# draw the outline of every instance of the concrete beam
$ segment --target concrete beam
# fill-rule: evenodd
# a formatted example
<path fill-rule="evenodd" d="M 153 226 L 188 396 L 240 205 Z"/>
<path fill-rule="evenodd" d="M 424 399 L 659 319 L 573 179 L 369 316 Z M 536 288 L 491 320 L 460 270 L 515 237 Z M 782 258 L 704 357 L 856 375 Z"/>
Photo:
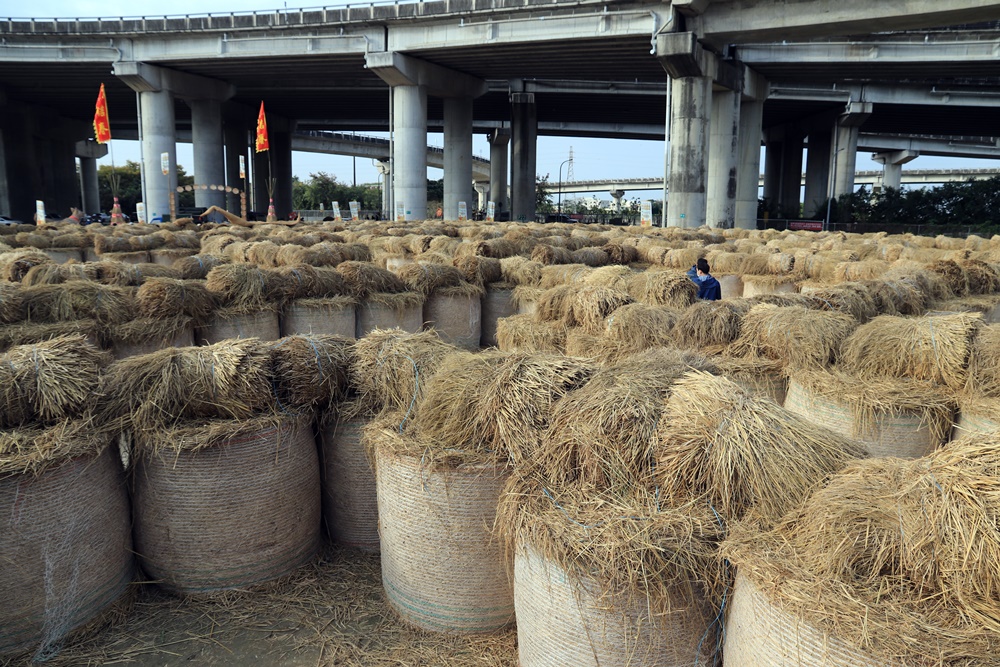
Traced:
<path fill-rule="evenodd" d="M 478 97 L 489 91 L 485 80 L 453 70 L 401 53 L 390 51 L 365 54 L 365 66 L 390 86 L 420 85 L 424 87 L 429 95 L 441 97 Z"/>
<path fill-rule="evenodd" d="M 113 64 L 113 73 L 136 92 L 157 92 L 167 90 L 182 98 L 226 101 L 235 94 L 235 87 L 231 84 L 218 80 L 160 67 L 137 61 L 122 61 Z"/>
<path fill-rule="evenodd" d="M 90 138 L 85 140 L 77 141 L 75 145 L 75 153 L 76 157 L 90 158 L 97 159 L 105 157 L 109 151 L 107 144 L 100 144 Z"/>
<path fill-rule="evenodd" d="M 873 111 L 873 104 L 869 102 L 849 102 L 846 107 L 845 111 L 839 117 L 838 124 L 842 127 L 861 127 L 868 119 Z"/>
<path fill-rule="evenodd" d="M 696 16 L 702 14 L 711 2 L 711 0 L 672 0 L 671 5 L 681 13 L 686 16 Z"/>
<path fill-rule="evenodd" d="M 655 55 L 669 76 L 674 79 L 696 76 L 714 78 L 717 72 L 716 59 L 714 55 L 706 51 L 698 42 L 697 34 L 691 32 L 675 32 L 656 35 Z"/>
<path fill-rule="evenodd" d="M 719 47 L 732 44 L 772 41 L 778 42 L 821 37 L 829 37 L 916 29 L 995 20 L 1000 14 L 1000 0 L 879 0 L 841 0 L 833 4 L 827 0 L 732 0 L 728 2 L 711 3 L 699 16 L 687 18 L 686 28 L 696 33 L 708 43 Z"/>
<path fill-rule="evenodd" d="M 922 155 L 950 157 L 975 158 L 1000 159 L 1000 139 L 991 144 L 973 144 L 960 141 L 960 137 L 950 138 L 934 138 L 880 135 L 860 133 L 859 138 L 859 151 L 886 152 L 900 150 L 912 150 Z"/>
<path fill-rule="evenodd" d="M 768 99 L 783 101 L 847 102 L 851 100 L 858 100 L 880 104 L 935 106 L 992 107 L 1000 106 L 1000 88 L 985 88 L 977 86 L 973 89 L 963 89 L 956 87 L 943 87 L 939 85 L 885 84 L 812 84 L 797 82 L 777 82 L 771 83 Z"/>
<path fill-rule="evenodd" d="M 963 38 L 959 33 L 945 37 L 909 38 L 913 41 L 901 40 L 897 37 L 884 40 L 874 40 L 792 43 L 782 39 L 779 43 L 757 44 L 746 44 L 736 47 L 736 57 L 749 65 L 824 65 L 834 69 L 839 65 L 895 65 L 911 63 L 996 63 L 998 44 L 996 39 L 977 39 Z M 888 4 L 883 0 L 878 7 Z M 874 32 L 868 28 L 865 33 Z M 948 24 L 955 23 L 949 19 Z"/>

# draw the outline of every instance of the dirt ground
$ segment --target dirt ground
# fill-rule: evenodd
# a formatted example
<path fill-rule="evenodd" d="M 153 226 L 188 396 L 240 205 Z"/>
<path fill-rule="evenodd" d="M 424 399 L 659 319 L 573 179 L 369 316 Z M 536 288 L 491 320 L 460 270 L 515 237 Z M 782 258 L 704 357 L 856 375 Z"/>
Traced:
<path fill-rule="evenodd" d="M 111 614 L 109 620 L 68 641 L 56 657 L 42 664 L 54 667 L 93 667 L 108 665 L 128 665 L 138 667 L 235 667 L 239 666 L 282 667 L 516 667 L 516 633 L 512 630 L 487 636 L 448 636 L 419 631 L 404 625 L 391 611 L 382 593 L 379 557 L 331 547 L 317 562 L 280 581 L 245 591 L 234 591 L 207 597 L 179 599 L 152 586 L 138 585 L 134 601 L 125 613 Z M 4 667 L 30 664 L 30 659 L 0 662 Z"/>

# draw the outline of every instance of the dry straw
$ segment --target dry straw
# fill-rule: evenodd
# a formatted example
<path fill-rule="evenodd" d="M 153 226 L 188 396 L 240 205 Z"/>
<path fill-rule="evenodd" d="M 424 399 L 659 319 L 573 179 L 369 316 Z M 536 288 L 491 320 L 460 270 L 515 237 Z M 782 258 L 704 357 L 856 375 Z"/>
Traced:
<path fill-rule="evenodd" d="M 859 324 L 851 316 L 833 312 L 817 311 L 799 307 L 780 307 L 769 305 L 753 306 L 744 318 L 740 335 L 728 350 L 733 356 L 761 357 L 779 360 L 788 368 L 821 368 L 829 366 L 838 358 L 842 345 Z"/>
<path fill-rule="evenodd" d="M 709 504 L 726 524 L 751 516 L 770 527 L 806 497 L 814 485 L 831 473 L 844 467 L 850 459 L 865 457 L 865 448 L 782 408 L 769 399 L 752 395 L 728 379 L 701 372 L 693 372 L 674 383 L 655 437 L 655 447 L 658 458 L 656 475 L 663 504 L 675 505 L 699 501 Z"/>
<path fill-rule="evenodd" d="M 109 444 L 109 438 L 93 429 L 85 420 L 76 419 L 61 421 L 51 426 L 31 425 L 0 431 L 0 479 L 9 475 L 39 475 L 47 469 L 70 459 L 82 456 L 100 454 Z"/>
<path fill-rule="evenodd" d="M 74 320 L 66 322 L 44 323 L 21 322 L 0 327 L 0 350 L 4 350 L 12 346 L 31 344 L 50 340 L 57 337 L 69 335 L 79 335 L 83 336 L 92 343 L 104 343 L 107 327 L 91 319 L 85 320 Z"/>
<path fill-rule="evenodd" d="M 258 412 L 272 410 L 274 405 L 270 352 L 267 345 L 252 338 L 229 340 L 203 347 L 168 348 L 148 354 L 126 358 L 111 365 L 101 379 L 100 392 L 94 408 L 95 426 L 112 432 L 122 431 L 151 432 L 189 419 L 202 418 L 246 419 Z"/>
<path fill-rule="evenodd" d="M 496 336 L 499 349 L 508 352 L 520 352 L 529 353 L 536 352 L 557 353 L 565 349 L 567 334 L 567 327 L 559 322 L 536 322 L 532 315 L 523 314 L 498 319 Z"/>
<path fill-rule="evenodd" d="M 561 264 L 571 264 L 575 262 L 573 253 L 565 248 L 539 243 L 532 250 L 530 260 L 546 265 Z"/>
<path fill-rule="evenodd" d="M 673 328 L 674 336 L 681 347 L 698 349 L 703 348 L 717 348 L 725 346 L 736 340 L 740 333 L 742 319 L 750 309 L 750 305 L 747 301 L 721 300 L 719 301 L 703 301 L 693 304 L 683 311 Z"/>
<path fill-rule="evenodd" d="M 977 313 L 960 313 L 912 318 L 881 316 L 860 327 L 844 342 L 840 362 L 846 372 L 867 380 L 877 380 L 888 377 L 928 381 L 958 390 L 964 386 L 967 376 L 966 368 L 974 337 L 982 326 L 982 316 Z"/>
<path fill-rule="evenodd" d="M 51 422 L 77 416 L 91 403 L 101 369 L 108 362 L 108 355 L 98 349 L 82 335 L 66 335 L 29 345 L 15 346 L 0 356 L 0 427 L 4 428 L 22 425 L 31 422 Z"/>
<path fill-rule="evenodd" d="M 680 314 L 671 308 L 634 303 L 620 307 L 607 317 L 605 323 L 604 344 L 599 356 L 606 363 L 611 363 L 651 348 L 675 346 L 672 331 Z"/>
<path fill-rule="evenodd" d="M 605 325 L 605 319 L 620 308 L 633 302 L 633 298 L 626 293 L 612 288 L 589 286 L 585 286 L 579 289 L 569 288 L 575 292 L 571 300 L 572 322 L 582 327 L 587 333 L 594 334 L 604 333 Z M 539 310 L 543 306 L 539 301 Z"/>
<path fill-rule="evenodd" d="M 555 322 L 567 327 L 576 325 L 573 306 L 578 289 L 571 285 L 561 285 L 547 289 L 539 294 L 535 304 L 535 320 L 540 323 L 549 322 Z"/>
<path fill-rule="evenodd" d="M 60 284 L 72 280 L 96 280 L 97 273 L 96 264 L 88 264 L 66 263 L 62 264 L 50 263 L 43 263 L 33 267 L 23 276 L 21 283 L 24 287 L 47 284 Z"/>
<path fill-rule="evenodd" d="M 185 315 L 196 320 L 204 320 L 214 311 L 217 305 L 215 295 L 207 289 L 204 281 L 166 278 L 152 278 L 139 287 L 136 294 L 139 313 L 146 318 L 167 318 Z"/>
<path fill-rule="evenodd" d="M 221 257 L 214 255 L 202 253 L 176 259 L 171 266 L 178 274 L 178 278 L 189 279 L 204 279 L 212 269 L 226 261 Z"/>
<path fill-rule="evenodd" d="M 461 271 L 452 265 L 412 263 L 399 269 L 397 274 L 403 281 L 409 290 L 427 296 L 446 289 L 455 295 L 481 296 L 482 288 L 476 285 L 466 282 Z"/>
<path fill-rule="evenodd" d="M 958 262 L 951 260 L 939 260 L 931 263 L 927 266 L 927 270 L 939 276 L 947 286 L 949 291 L 956 296 L 963 296 L 968 294 L 970 285 L 968 277 L 965 270 Z"/>
<path fill-rule="evenodd" d="M 616 242 L 608 242 L 600 248 L 607 256 L 611 264 L 620 265 L 626 265 L 638 261 L 639 258 L 637 249 L 635 247 Z"/>
<path fill-rule="evenodd" d="M 458 349 L 444 342 L 433 332 L 407 333 L 399 329 L 377 329 L 356 341 L 350 372 L 352 384 L 362 399 L 375 410 L 391 410 L 409 413 L 418 402 L 425 386 L 446 356 Z"/>
<path fill-rule="evenodd" d="M 985 295 L 1000 292 L 1000 275 L 994 266 L 985 262 L 978 260 L 971 259 L 961 262 L 961 266 L 965 271 L 968 282 L 970 293 L 976 295 Z"/>
<path fill-rule="evenodd" d="M 25 303 L 21 289 L 18 285 L 5 283 L 0 282 L 0 324 L 9 324 L 23 320 L 26 315 Z"/>
<path fill-rule="evenodd" d="M 630 281 L 628 291 L 631 296 L 637 300 L 648 305 L 665 306 L 677 309 L 684 309 L 696 301 L 697 287 L 691 279 L 682 272 L 661 270 L 653 271 L 647 270 L 632 277 Z"/>
<path fill-rule="evenodd" d="M 545 289 L 581 282 L 595 270 L 582 264 L 575 263 L 562 265 L 544 266 L 541 270 L 541 278 L 538 286 Z"/>
<path fill-rule="evenodd" d="M 914 279 L 900 279 L 898 280 L 879 280 L 867 281 L 862 283 L 872 298 L 879 314 L 920 315 L 924 314 L 930 302 L 929 296 Z"/>
<path fill-rule="evenodd" d="M 1000 438 L 992 434 L 962 439 L 919 460 L 881 458 L 855 462 L 837 474 L 771 531 L 763 534 L 751 528 L 740 530 L 724 546 L 724 554 L 780 607 L 888 664 L 975 667 L 995 664 L 1000 644 L 1000 606 L 997 601 L 997 574 L 1000 570 L 1000 536 L 996 529 L 996 517 L 1000 511 Z"/>
<path fill-rule="evenodd" d="M 624 497 L 635 487 L 653 488 L 652 471 L 655 464 L 655 447 L 654 434 L 675 381 L 692 369 L 680 355 L 665 351 L 637 356 L 628 361 L 597 371 L 585 386 L 568 394 L 553 406 L 550 427 L 545 435 L 537 461 L 547 479 L 561 484 L 576 482 Z"/>
<path fill-rule="evenodd" d="M 859 283 L 841 283 L 841 284 L 816 290 L 810 293 L 809 296 L 822 302 L 825 309 L 847 314 L 860 323 L 864 323 L 880 314 L 877 303 L 867 288 Z"/>
<path fill-rule="evenodd" d="M 331 402 L 343 400 L 346 396 L 349 384 L 349 375 L 354 349 L 354 340 L 332 335 L 297 335 L 283 338 L 271 344 L 275 391 L 280 409 L 296 411 L 317 408 L 326 408 Z"/>
<path fill-rule="evenodd" d="M 289 278 L 276 271 L 260 268 L 247 264 L 224 264 L 211 269 L 206 280 L 206 288 L 217 296 L 221 303 L 235 312 L 253 312 L 280 304 L 289 292 Z"/>
<path fill-rule="evenodd" d="M 309 298 L 327 298 L 347 295 L 349 291 L 346 282 L 341 274 L 332 268 L 322 268 L 306 265 L 295 265 L 279 268 L 278 273 L 285 277 L 288 298 L 292 299 Z"/>
<path fill-rule="evenodd" d="M 483 287 L 504 280 L 502 269 L 501 260 L 493 258 L 477 256 L 457 257 L 453 260 L 454 266 L 459 270 L 464 280 L 469 283 Z"/>
<path fill-rule="evenodd" d="M 354 261 L 348 261 L 338 264 L 336 269 L 343 277 L 348 289 L 352 295 L 359 299 L 373 293 L 399 293 L 407 291 L 407 286 L 400 278 L 391 272 L 366 262 Z"/>
<path fill-rule="evenodd" d="M 1000 325 L 995 324 L 982 327 L 976 337 L 968 360 L 968 377 L 965 389 L 971 394 L 995 398 L 1000 398 Z"/>
<path fill-rule="evenodd" d="M 17 250 L 0 255 L 0 278 L 10 282 L 20 282 L 27 273 L 34 267 L 40 264 L 52 263 L 51 258 L 45 253 L 38 250 Z"/>
<path fill-rule="evenodd" d="M 584 277 L 582 281 L 583 285 L 603 287 L 614 289 L 625 292 L 629 291 L 628 290 L 629 281 L 635 272 L 627 266 L 611 265 L 595 269 Z"/>
<path fill-rule="evenodd" d="M 583 264 L 590 267 L 600 267 L 610 264 L 609 256 L 603 250 L 593 247 L 585 247 L 574 251 L 571 254 L 572 262 Z"/>
<path fill-rule="evenodd" d="M 109 327 L 107 333 L 113 344 L 141 345 L 152 343 L 160 347 L 164 347 L 174 344 L 177 338 L 186 331 L 192 331 L 193 321 L 191 317 L 182 314 L 162 317 L 138 317 L 129 321 Z"/>
<path fill-rule="evenodd" d="M 26 316 L 28 320 L 43 322 L 55 322 L 82 319 L 93 319 L 103 324 L 112 324 L 125 322 L 132 318 L 137 310 L 133 291 L 128 288 L 114 287 L 86 281 L 74 281 L 56 285 L 42 285 L 21 289 L 26 307 Z"/>

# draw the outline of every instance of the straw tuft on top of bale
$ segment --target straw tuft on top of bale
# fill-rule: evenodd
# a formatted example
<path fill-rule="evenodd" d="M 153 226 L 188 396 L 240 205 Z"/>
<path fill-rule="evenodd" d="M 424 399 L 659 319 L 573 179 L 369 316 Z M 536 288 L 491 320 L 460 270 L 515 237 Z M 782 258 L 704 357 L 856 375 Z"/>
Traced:
<path fill-rule="evenodd" d="M 890 280 L 880 280 L 867 281 L 862 283 L 872 298 L 879 314 L 920 315 L 924 314 L 928 307 L 930 300 L 928 296 L 915 280 L 909 279 Z"/>
<path fill-rule="evenodd" d="M 53 263 L 50 256 L 40 250 L 17 250 L 0 255 L 0 278 L 10 282 L 20 282 L 27 273 L 34 267 L 40 264 Z"/>
<path fill-rule="evenodd" d="M 586 286 L 578 289 L 570 287 L 575 293 L 571 301 L 572 315 L 572 322 L 582 327 L 587 333 L 594 334 L 604 333 L 605 327 L 605 319 L 620 308 L 633 302 L 633 298 L 623 291 L 604 287 Z M 540 299 L 539 310 L 543 306 Z"/>
<path fill-rule="evenodd" d="M 721 300 L 717 301 L 700 301 L 690 306 L 682 312 L 673 328 L 674 336 L 680 346 L 694 349 L 711 348 L 720 348 L 730 344 L 738 338 L 743 318 L 750 309 L 750 305 L 747 301 Z"/>
<path fill-rule="evenodd" d="M 43 263 L 33 267 L 22 277 L 21 284 L 26 287 L 45 284 L 60 284 L 72 280 L 95 280 L 97 275 L 96 264 L 64 263 L 60 264 L 52 263 Z"/>
<path fill-rule="evenodd" d="M 473 287 L 477 292 L 482 291 L 465 281 L 462 272 L 454 266 L 448 265 L 411 263 L 400 268 L 396 273 L 410 290 L 427 296 L 438 290 L 445 288 L 466 287 Z"/>
<path fill-rule="evenodd" d="M 865 286 L 859 283 L 846 282 L 836 285 L 816 290 L 810 293 L 809 296 L 822 302 L 825 309 L 847 314 L 860 323 L 865 323 L 880 314 L 876 301 Z"/>
<path fill-rule="evenodd" d="M 573 305 L 577 292 L 577 287 L 570 285 L 561 285 L 547 289 L 539 294 L 535 304 L 535 311 L 534 315 L 537 322 L 557 322 L 564 326 L 574 326 L 576 322 L 573 311 Z"/>
<path fill-rule="evenodd" d="M 435 372 L 446 356 L 459 349 L 444 342 L 432 331 L 417 333 L 407 333 L 399 329 L 376 329 L 355 342 L 350 374 L 352 383 L 358 394 L 376 410 L 393 410 L 407 413 L 418 403 L 427 382 Z"/>
<path fill-rule="evenodd" d="M 398 276 L 387 270 L 366 262 L 354 261 L 346 261 L 337 265 L 336 270 L 342 275 L 351 295 L 361 299 L 373 293 L 401 293 L 407 291 L 407 286 Z"/>
<path fill-rule="evenodd" d="M 573 253 L 565 248 L 553 246 L 543 243 L 538 243 L 532 250 L 530 260 L 546 265 L 563 264 L 570 264 L 575 262 Z"/>
<path fill-rule="evenodd" d="M 614 265 L 610 265 L 595 269 L 584 277 L 582 281 L 584 285 L 610 288 L 622 291 L 627 292 L 630 279 L 635 273 L 631 268 L 624 266 Z"/>
<path fill-rule="evenodd" d="M 648 305 L 661 306 L 666 306 L 680 310 L 689 306 L 696 301 L 697 287 L 691 279 L 683 272 L 662 270 L 654 271 L 647 271 L 636 274 L 630 279 L 628 290 L 629 294 L 638 301 Z"/>
<path fill-rule="evenodd" d="M 97 386 L 100 370 L 109 360 L 107 353 L 100 351 L 82 335 L 65 335 L 37 343 L 12 347 L 0 356 L 0 428 L 14 427 L 33 422 L 51 422 L 79 416 L 88 405 Z"/>
<path fill-rule="evenodd" d="M 51 426 L 23 426 L 13 429 L 0 431 L 0 479 L 10 475 L 39 475 L 51 466 L 55 466 L 67 460 L 82 456 L 99 454 L 111 443 L 107 435 L 97 432 L 84 420 L 74 419 L 61 421 Z"/>
<path fill-rule="evenodd" d="M 186 315 L 196 320 L 203 320 L 213 312 L 217 305 L 215 295 L 208 291 L 203 281 L 166 278 L 152 278 L 137 289 L 136 296 L 139 313 L 145 317 L 153 318 L 157 317 L 166 318 Z"/>
<path fill-rule="evenodd" d="M 498 348 L 506 352 L 539 353 L 557 353 L 564 350 L 567 339 L 567 327 L 560 322 L 537 322 L 532 315 L 520 314 L 498 319 L 497 324 L 497 336 Z"/>
<path fill-rule="evenodd" d="M 827 631 L 885 664 L 913 665 L 936 664 L 968 667 L 995 663 L 998 633 L 997 574 L 1000 570 L 1000 540 L 994 523 L 1000 509 L 1000 436 L 994 434 L 961 439 L 921 459 L 879 458 L 852 462 L 767 533 L 742 528 L 723 545 L 723 553 L 783 610 Z"/>
<path fill-rule="evenodd" d="M 963 296 L 969 294 L 969 280 L 965 270 L 958 262 L 951 260 L 939 260 L 931 263 L 926 267 L 928 271 L 939 276 L 947 286 L 950 292 L 956 296 Z"/>
<path fill-rule="evenodd" d="M 977 295 L 981 294 L 984 295 L 1000 292 L 1000 273 L 991 265 L 985 262 L 978 260 L 969 259 L 961 262 L 961 266 L 964 270 L 966 274 L 970 294 Z"/>
<path fill-rule="evenodd" d="M 26 307 L 27 319 L 42 322 L 55 322 L 82 319 L 93 319 L 103 324 L 112 324 L 124 322 L 134 317 L 136 306 L 133 289 L 103 285 L 87 281 L 72 281 L 58 285 L 41 285 L 21 289 Z"/>
<path fill-rule="evenodd" d="M 289 335 L 271 344 L 274 381 L 278 404 L 281 409 L 296 411 L 317 408 L 326 408 L 333 402 L 342 400 L 346 397 L 349 385 L 350 368 L 354 351 L 354 340 L 332 335 Z"/>
<path fill-rule="evenodd" d="M 840 361 L 844 370 L 863 379 L 876 380 L 888 377 L 922 380 L 960 390 L 967 378 L 966 368 L 974 337 L 982 325 L 982 316 L 978 313 L 957 313 L 947 315 L 910 318 L 883 315 L 860 327 L 844 341 Z"/>
<path fill-rule="evenodd" d="M 838 358 L 843 343 L 858 326 L 857 321 L 849 315 L 833 312 L 811 310 L 800 307 L 784 307 L 762 304 L 753 307 L 744 317 L 739 338 L 731 345 L 729 351 L 733 356 L 761 357 L 779 360 L 788 368 L 821 368 L 829 366 Z"/>
<path fill-rule="evenodd" d="M 473 256 L 454 258 L 453 264 L 460 272 L 465 281 L 477 286 L 484 287 L 489 284 L 500 282 L 503 278 L 501 264 L 501 260 L 489 257 Z"/>
<path fill-rule="evenodd" d="M 142 432 L 155 431 L 188 419 L 207 418 L 244 419 L 263 411 L 274 410 L 274 398 L 272 388 L 271 357 L 268 346 L 255 338 L 228 340 L 202 347 L 168 348 L 148 354 L 125 358 L 110 365 L 101 379 L 99 398 L 94 408 L 94 422 L 97 427 L 112 432 L 125 431 Z"/>
<path fill-rule="evenodd" d="M 663 505 L 672 506 L 698 501 L 709 504 L 725 524 L 751 517 L 765 526 L 772 526 L 806 497 L 812 488 L 829 474 L 842 468 L 852 459 L 865 456 L 867 450 L 860 444 L 842 437 L 780 407 L 768 398 L 754 396 L 728 379 L 696 371 L 676 381 L 666 405 L 655 438 L 657 461 L 656 475 Z"/>
<path fill-rule="evenodd" d="M 274 270 L 262 269 L 249 264 L 222 264 L 212 269 L 208 274 L 205 285 L 208 290 L 216 295 L 222 304 L 235 311 L 254 311 L 280 304 L 289 292 L 289 277 Z"/>
<path fill-rule="evenodd" d="M 974 395 L 996 398 L 1000 398 L 1000 324 L 986 325 L 978 332 L 969 356 L 968 365 L 968 377 L 965 389 Z"/>
<path fill-rule="evenodd" d="M 26 315 L 26 310 L 23 295 L 19 286 L 15 284 L 4 283 L 0 282 L 0 324 L 9 324 L 23 320 Z"/>
<path fill-rule="evenodd" d="M 334 269 L 323 267 L 315 267 L 308 265 L 295 265 L 282 267 L 277 270 L 280 275 L 284 276 L 288 299 L 314 298 L 328 298 L 348 295 L 349 290 L 346 282 L 341 274 Z"/>
<path fill-rule="evenodd" d="M 599 357 L 605 363 L 611 363 L 651 348 L 674 347 L 672 331 L 679 316 L 678 312 L 670 308 L 658 306 L 648 306 L 638 302 L 620 307 L 605 319 L 604 345 Z"/>
<path fill-rule="evenodd" d="M 601 491 L 624 497 L 635 487 L 653 488 L 652 471 L 655 465 L 654 434 L 675 381 L 691 370 L 677 354 L 646 354 L 597 371 L 584 386 L 566 395 L 553 406 L 550 426 L 543 439 L 538 461 L 546 478 L 564 484 L 576 481 Z"/>

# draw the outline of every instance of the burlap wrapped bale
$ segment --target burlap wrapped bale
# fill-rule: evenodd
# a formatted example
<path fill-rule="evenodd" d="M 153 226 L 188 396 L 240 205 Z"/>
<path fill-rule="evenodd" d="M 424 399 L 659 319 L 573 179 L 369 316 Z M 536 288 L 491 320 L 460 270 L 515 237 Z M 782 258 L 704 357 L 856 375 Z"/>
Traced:
<path fill-rule="evenodd" d="M 97 617 L 125 593 L 133 576 L 133 565 L 129 503 L 121 467 L 109 448 L 100 452 L 73 457 L 39 472 L 12 473 L 0 465 L 0 514 L 3 518 L 0 534 L 0 562 L 4 573 L 0 580 L 0 595 L 5 602 L 0 609 L 0 659 L 31 651 L 35 659 L 43 662 L 54 655 L 68 634 Z M 0 460 L 8 453 L 0 452 Z"/>
<path fill-rule="evenodd" d="M 513 289 L 495 284 L 487 288 L 481 300 L 481 320 L 482 332 L 480 343 L 482 347 L 498 346 L 497 331 L 497 323 L 500 319 L 514 315 L 518 312 L 513 300 Z"/>
<path fill-rule="evenodd" d="M 355 337 L 360 338 L 377 329 L 399 328 L 406 332 L 415 333 L 421 330 L 423 325 L 422 296 L 416 292 L 386 293 L 368 293 L 356 306 L 356 324 Z"/>
<path fill-rule="evenodd" d="M 191 594 L 234 588 L 278 578 L 312 559 L 321 541 L 321 501 L 319 464 L 310 422 L 296 417 L 268 417 L 242 421 L 220 421 L 195 424 L 157 432 L 140 442 L 133 477 L 134 526 L 136 552 L 147 575 L 169 591 Z"/>
<path fill-rule="evenodd" d="M 443 341 L 468 350 L 478 350 L 482 333 L 482 315 L 481 290 L 468 290 L 473 286 L 467 285 L 462 288 L 445 288 L 436 290 L 428 296 L 423 305 L 423 318 L 425 325 L 435 330 Z"/>
<path fill-rule="evenodd" d="M 319 298 L 297 299 L 286 304 L 281 314 L 280 324 L 282 336 L 300 334 L 326 334 L 354 338 L 356 333 L 356 301 L 351 297 L 332 297 L 330 298 Z"/>
<path fill-rule="evenodd" d="M 357 416 L 345 415 L 342 408 L 342 416 L 323 426 L 320 432 L 323 493 L 323 519 L 328 535 L 336 543 L 371 552 L 379 552 L 379 541 L 377 493 L 375 475 L 365 450 L 363 439 L 363 428 L 371 422 L 366 415 Z"/>
<path fill-rule="evenodd" d="M 201 345 L 209 345 L 230 339 L 238 339 L 255 338 L 265 341 L 272 341 L 281 338 L 278 312 L 274 309 L 266 309 L 250 312 L 228 309 L 219 309 L 207 321 L 197 328 L 195 335 L 196 342 Z"/>

